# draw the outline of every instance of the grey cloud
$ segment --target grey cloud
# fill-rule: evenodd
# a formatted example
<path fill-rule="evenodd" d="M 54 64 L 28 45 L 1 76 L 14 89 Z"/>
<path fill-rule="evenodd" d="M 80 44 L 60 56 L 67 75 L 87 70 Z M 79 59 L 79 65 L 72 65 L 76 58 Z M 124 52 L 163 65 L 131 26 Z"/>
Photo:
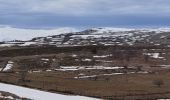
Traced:
<path fill-rule="evenodd" d="M 170 1 L 168 0 L 0 0 L 0 10 L 1 14 L 5 14 L 22 13 L 47 13 L 63 15 L 83 16 L 105 15 L 130 14 L 151 14 L 155 15 L 157 14 L 164 15 L 162 14 L 166 15 L 170 14 Z"/>
<path fill-rule="evenodd" d="M 170 0 L 0 0 L 0 25 L 9 25 L 19 27 L 54 27 L 59 26 L 63 27 L 68 26 L 101 26 L 124 25 L 170 25 Z"/>

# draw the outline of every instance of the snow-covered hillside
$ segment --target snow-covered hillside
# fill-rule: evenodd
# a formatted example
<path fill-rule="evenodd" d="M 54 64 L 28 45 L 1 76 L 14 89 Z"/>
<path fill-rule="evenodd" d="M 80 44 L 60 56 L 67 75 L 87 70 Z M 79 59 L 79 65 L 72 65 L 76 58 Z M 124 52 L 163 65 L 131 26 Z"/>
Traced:
<path fill-rule="evenodd" d="M 29 40 L 36 37 L 44 37 L 53 35 L 57 35 L 65 33 L 72 33 L 80 31 L 81 30 L 78 30 L 74 28 L 66 27 L 54 29 L 30 29 L 16 28 L 5 26 L 7 27 L 0 27 L 0 42 L 3 41 L 20 40 Z M 127 32 L 132 31 L 149 32 L 153 31 L 158 32 L 170 32 L 170 28 L 164 28 L 148 29 L 141 29 L 125 28 L 119 28 L 107 27 L 104 27 L 100 28 L 92 28 L 89 30 L 94 30 L 93 34 L 104 34 L 104 35 L 109 33 L 116 32 L 120 34 L 119 32 Z"/>
<path fill-rule="evenodd" d="M 103 33 L 116 32 L 121 32 L 132 31 L 136 29 L 126 28 L 119 28 L 107 27 L 103 27 L 101 28 L 92 28 L 92 30 L 96 30 L 98 34 L 99 33 Z"/>
<path fill-rule="evenodd" d="M 12 85 L 1 83 L 0 84 L 0 91 L 8 92 L 19 96 L 22 97 L 31 99 L 36 100 L 98 100 L 98 99 L 86 97 L 80 96 L 71 96 L 58 94 L 46 92 L 33 89 L 26 88 L 18 86 Z"/>
<path fill-rule="evenodd" d="M 76 46 L 97 45 L 146 45 L 160 45 L 168 47 L 170 47 L 170 28 L 165 28 L 145 29 L 139 29 L 119 28 L 106 27 L 98 28 L 93 28 L 82 31 L 77 31 L 76 29 L 72 28 L 62 28 L 54 30 L 39 30 L 23 29 L 19 29 L 7 27 L 3 28 L 0 28 L 0 43 L 0 47 L 23 46 L 38 46 L 49 45 L 61 47 L 62 46 Z M 5 40 L 23 40 L 21 41 L 9 41 L 1 42 L 1 41 Z M 24 40 L 29 40 L 27 41 L 22 41 Z"/>
<path fill-rule="evenodd" d="M 67 33 L 74 32 L 78 31 L 76 29 L 67 27 L 54 29 L 44 30 L 46 29 L 42 30 L 44 29 L 39 30 L 41 29 L 23 29 L 19 28 L 5 27 L 0 27 L 0 41 L 4 41 L 17 40 L 27 40 L 31 39 L 35 37 L 40 37 L 52 35 L 57 35 L 63 33 Z"/>

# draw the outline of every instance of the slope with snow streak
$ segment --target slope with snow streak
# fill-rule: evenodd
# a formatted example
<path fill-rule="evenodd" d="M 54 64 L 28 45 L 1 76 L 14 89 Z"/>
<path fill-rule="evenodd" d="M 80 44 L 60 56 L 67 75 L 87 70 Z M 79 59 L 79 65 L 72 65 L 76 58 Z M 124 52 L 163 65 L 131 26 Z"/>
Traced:
<path fill-rule="evenodd" d="M 3 91 L 12 93 L 21 97 L 29 98 L 35 100 L 100 100 L 98 99 L 92 98 L 80 96 L 71 96 L 58 94 L 46 92 L 33 89 L 26 88 L 18 86 L 12 85 L 1 83 L 0 84 L 0 91 Z"/>

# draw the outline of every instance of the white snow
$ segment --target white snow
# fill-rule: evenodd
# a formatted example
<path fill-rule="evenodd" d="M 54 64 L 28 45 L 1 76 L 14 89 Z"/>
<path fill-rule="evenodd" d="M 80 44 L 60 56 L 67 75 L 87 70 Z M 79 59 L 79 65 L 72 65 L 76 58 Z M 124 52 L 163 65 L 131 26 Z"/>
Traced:
<path fill-rule="evenodd" d="M 12 69 L 13 65 L 14 62 L 10 61 L 9 60 L 6 66 L 3 70 L 3 71 L 7 71 L 11 69 Z"/>
<path fill-rule="evenodd" d="M 82 59 L 82 61 L 89 61 L 89 62 L 93 60 L 91 59 L 89 59 L 85 58 L 87 59 Z"/>
<path fill-rule="evenodd" d="M 76 29 L 67 27 L 60 28 L 54 29 L 44 30 L 46 29 L 24 29 L 20 28 L 4 27 L 0 27 L 0 41 L 4 41 L 17 40 L 29 40 L 35 37 L 40 37 L 52 35 L 56 35 L 64 33 L 74 32 L 78 31 Z"/>
<path fill-rule="evenodd" d="M 26 43 L 19 45 L 22 46 L 28 46 L 36 44 L 36 42 L 24 42 Z"/>
<path fill-rule="evenodd" d="M 73 38 L 80 38 L 84 39 L 93 38 L 98 38 L 105 37 L 109 37 L 111 35 L 74 35 L 70 37 Z"/>
<path fill-rule="evenodd" d="M 44 61 L 49 61 L 49 59 L 44 58 L 40 59 Z"/>
<path fill-rule="evenodd" d="M 10 47 L 16 45 L 14 44 L 0 44 L 0 47 Z"/>
<path fill-rule="evenodd" d="M 111 53 L 110 55 L 105 55 L 99 56 L 97 55 L 92 57 L 97 58 L 104 58 L 112 56 Z"/>
<path fill-rule="evenodd" d="M 141 29 L 137 28 L 121 28 L 107 27 L 103 27 L 99 28 L 92 28 L 92 30 L 95 30 L 99 32 L 97 33 L 102 33 L 117 32 L 123 32 L 132 31 L 147 32 L 152 32 L 153 31 L 157 33 L 166 32 L 170 32 L 170 28 L 168 27 L 153 28 L 139 28 Z"/>
<path fill-rule="evenodd" d="M 159 58 L 159 53 L 153 53 L 152 56 L 154 58 Z"/>
<path fill-rule="evenodd" d="M 166 32 L 170 32 L 170 28 L 166 27 L 162 27 L 158 28 L 149 28 L 137 29 L 140 30 L 142 32 L 153 32 L 153 31 L 157 33 Z"/>
<path fill-rule="evenodd" d="M 29 40 L 35 37 L 43 37 L 53 35 L 57 35 L 65 33 L 76 32 L 80 31 L 74 28 L 67 27 L 52 29 L 31 29 L 15 28 L 7 26 L 3 26 L 5 27 L 0 27 L 0 41 L 4 41 L 17 40 Z M 150 32 L 155 31 L 156 33 L 165 32 L 170 32 L 170 28 L 158 28 L 154 29 L 150 28 L 140 29 L 124 28 L 119 28 L 107 27 L 104 27 L 100 28 L 92 28 L 92 30 L 96 30 L 97 31 L 90 35 L 81 35 L 79 36 L 83 38 L 92 37 L 106 37 L 110 36 L 109 33 L 111 33 L 115 32 L 116 33 L 111 35 L 116 37 L 119 36 L 131 36 L 134 34 L 126 32 L 129 31 L 133 31 L 146 32 Z M 143 35 L 142 37 L 148 37 L 144 35 Z M 108 33 L 108 35 L 104 34 L 107 33 Z M 50 38 L 52 37 L 47 37 Z M 78 36 L 77 34 L 76 36 Z M 95 35 L 96 34 L 98 35 Z"/>
<path fill-rule="evenodd" d="M 130 74 L 134 74 L 137 72 L 130 72 L 126 73 L 116 73 L 106 74 L 92 75 L 89 76 L 81 75 L 78 76 L 73 78 L 78 79 L 92 78 L 100 76 L 108 76 L 121 75 Z M 148 72 L 146 71 L 142 71 L 136 73 L 142 74 L 148 74 Z"/>
<path fill-rule="evenodd" d="M 108 32 L 106 33 L 111 32 L 117 32 L 130 31 L 134 30 L 136 29 L 124 28 L 119 28 L 107 27 L 103 27 L 101 28 L 92 28 L 93 30 L 97 30 L 99 34 L 100 33 L 103 33 Z"/>
<path fill-rule="evenodd" d="M 3 96 L 0 92 L 0 99 L 3 98 L 4 99 L 8 99 L 13 100 L 15 99 L 11 96 Z"/>
<path fill-rule="evenodd" d="M 43 71 L 40 70 L 36 70 L 38 71 L 31 71 L 34 73 L 38 73 Z"/>
<path fill-rule="evenodd" d="M 79 55 L 73 54 L 72 53 L 71 57 L 77 57 Z"/>
<path fill-rule="evenodd" d="M 98 66 L 60 66 L 60 69 L 56 69 L 54 70 L 63 71 L 70 71 L 83 70 L 88 70 L 101 69 L 121 69 L 125 67 L 112 67 Z"/>
<path fill-rule="evenodd" d="M 159 32 L 170 32 L 170 28 L 169 28 L 163 27 L 165 28 L 160 28 L 154 29 L 152 30 Z"/>
<path fill-rule="evenodd" d="M 47 92 L 42 91 L 28 88 L 26 88 L 18 86 L 12 85 L 1 83 L 0 84 L 0 91 L 8 92 L 19 96 L 22 97 L 29 98 L 35 100 L 100 100 L 98 99 L 92 98 L 80 96 L 76 96 L 64 95 L 58 94 Z"/>
<path fill-rule="evenodd" d="M 144 53 L 144 55 L 147 55 L 153 58 L 158 59 L 163 59 L 165 57 L 160 57 L 160 53 Z"/>
<path fill-rule="evenodd" d="M 113 73 L 109 74 L 103 74 L 97 75 L 85 76 L 81 76 L 75 77 L 73 78 L 78 79 L 79 77 L 79 79 L 92 78 L 99 76 L 106 76 L 119 75 L 123 75 L 125 73 Z"/>
<path fill-rule="evenodd" d="M 170 65 L 160 65 L 162 69 L 163 68 L 170 68 Z"/>
<path fill-rule="evenodd" d="M 141 74 L 148 74 L 150 72 L 144 71 L 141 71 L 137 73 Z"/>
<path fill-rule="evenodd" d="M 50 72 L 53 71 L 49 69 L 45 71 Z"/>

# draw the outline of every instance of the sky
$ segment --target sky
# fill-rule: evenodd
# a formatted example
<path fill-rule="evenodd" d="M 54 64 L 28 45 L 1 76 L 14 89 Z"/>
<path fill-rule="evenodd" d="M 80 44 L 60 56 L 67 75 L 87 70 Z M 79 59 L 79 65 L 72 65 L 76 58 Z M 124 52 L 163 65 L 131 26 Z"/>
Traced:
<path fill-rule="evenodd" d="M 24 28 L 44 28 L 69 27 L 165 27 L 163 26 L 169 27 L 170 25 L 170 0 L 0 0 L 0 26 L 8 26 Z"/>

